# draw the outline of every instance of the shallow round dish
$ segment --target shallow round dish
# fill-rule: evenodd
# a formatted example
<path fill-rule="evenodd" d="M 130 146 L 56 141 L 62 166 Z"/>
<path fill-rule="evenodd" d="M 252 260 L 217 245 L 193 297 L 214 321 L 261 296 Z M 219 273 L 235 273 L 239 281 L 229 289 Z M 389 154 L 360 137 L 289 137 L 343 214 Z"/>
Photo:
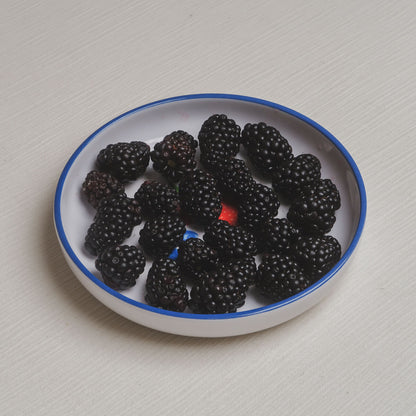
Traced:
<path fill-rule="evenodd" d="M 108 307 L 119 314 L 137 323 L 161 331 L 188 336 L 211 337 L 231 336 L 250 333 L 275 326 L 304 312 L 316 304 L 327 295 L 346 270 L 346 264 L 356 247 L 362 233 L 366 212 L 366 196 L 362 177 L 352 157 L 338 140 L 320 125 L 299 113 L 272 102 L 244 96 L 224 94 L 199 94 L 175 97 L 151 103 L 132 110 L 117 117 L 98 129 L 81 144 L 71 157 L 64 168 L 58 183 L 54 203 L 54 220 L 59 241 L 65 257 L 74 274 L 91 294 Z M 247 122 L 256 123 L 262 121 L 277 128 L 292 146 L 294 154 L 311 153 L 318 157 L 322 164 L 322 178 L 331 178 L 340 191 L 342 206 L 336 213 L 337 220 L 330 234 L 338 239 L 342 248 L 342 257 L 332 270 L 313 285 L 297 295 L 277 303 L 271 303 L 254 292 L 249 292 L 245 305 L 235 313 L 215 315 L 200 315 L 186 312 L 182 313 L 166 311 L 147 305 L 144 300 L 144 287 L 147 269 L 134 287 L 122 292 L 115 291 L 104 284 L 94 266 L 95 259 L 84 250 L 84 240 L 87 229 L 93 220 L 94 212 L 83 199 L 80 189 L 86 175 L 93 168 L 98 152 L 110 143 L 137 140 L 145 141 L 152 147 L 166 135 L 175 130 L 184 130 L 196 137 L 204 120 L 214 113 L 223 113 L 234 120 L 243 128 Z M 131 197 L 140 185 L 142 179 L 127 187 L 127 194 Z M 137 244 L 139 226 L 127 243 Z M 155 176 L 150 163 L 146 178 Z M 278 217 L 285 216 L 285 207 L 281 206 Z"/>

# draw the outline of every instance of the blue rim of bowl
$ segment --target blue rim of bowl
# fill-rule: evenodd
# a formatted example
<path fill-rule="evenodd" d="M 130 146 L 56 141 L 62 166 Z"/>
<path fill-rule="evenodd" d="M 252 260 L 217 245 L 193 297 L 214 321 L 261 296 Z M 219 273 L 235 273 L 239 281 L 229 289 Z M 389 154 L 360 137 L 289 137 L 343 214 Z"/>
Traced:
<path fill-rule="evenodd" d="M 350 257 L 355 249 L 361 236 L 364 226 L 367 208 L 367 203 L 365 187 L 361 174 L 353 158 L 341 143 L 331 133 L 314 121 L 296 111 L 273 102 L 248 96 L 219 93 L 203 93 L 177 96 L 152 102 L 128 111 L 116 117 L 99 128 L 86 139 L 74 152 L 66 164 L 59 178 L 54 199 L 54 218 L 56 230 L 61 243 L 69 257 L 85 276 L 111 295 L 125 302 L 144 310 L 171 317 L 205 320 L 212 320 L 241 318 L 267 312 L 284 307 L 312 293 L 331 279 L 342 267 Z M 298 294 L 279 302 L 254 309 L 224 314 L 198 314 L 182 312 L 177 312 L 160 309 L 129 298 L 107 286 L 87 269 L 73 251 L 68 241 L 63 227 L 61 215 L 61 198 L 64 185 L 67 175 L 72 165 L 85 146 L 90 142 L 103 130 L 128 115 L 153 107 L 177 101 L 194 100 L 197 99 L 220 99 L 242 101 L 258 104 L 284 112 L 305 122 L 320 132 L 337 147 L 347 161 L 354 173 L 360 196 L 360 216 L 357 228 L 351 243 L 338 263 L 324 276 L 314 284 Z"/>

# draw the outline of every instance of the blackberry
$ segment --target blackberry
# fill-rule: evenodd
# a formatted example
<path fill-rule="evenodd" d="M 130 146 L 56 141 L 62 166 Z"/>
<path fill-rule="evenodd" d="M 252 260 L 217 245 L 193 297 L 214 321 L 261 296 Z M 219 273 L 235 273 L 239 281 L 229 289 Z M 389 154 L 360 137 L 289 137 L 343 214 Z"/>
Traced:
<path fill-rule="evenodd" d="M 220 220 L 216 220 L 207 227 L 203 236 L 204 241 L 211 247 L 216 250 L 221 259 L 225 259 L 240 258 L 255 255 L 257 251 L 256 242 L 253 234 L 239 226 L 231 226 L 228 222 Z"/>
<path fill-rule="evenodd" d="M 218 186 L 226 199 L 231 199 L 240 200 L 252 191 L 256 183 L 251 174 L 244 160 L 232 158 L 220 164 L 220 169 L 216 170 L 215 176 L 218 182 Z"/>
<path fill-rule="evenodd" d="M 261 263 L 258 268 L 256 284 L 257 287 L 263 295 L 268 297 L 277 302 L 295 295 L 310 286 L 311 282 L 303 272 L 299 264 L 292 258 L 285 254 L 272 254 L 264 256 Z"/>
<path fill-rule="evenodd" d="M 198 143 L 191 135 L 184 131 L 178 130 L 166 135 L 163 140 L 155 145 L 153 151 L 149 154 L 153 162 L 153 168 L 171 182 L 177 182 L 188 173 L 193 171 L 196 167 L 196 163 L 195 156 Z"/>
<path fill-rule="evenodd" d="M 179 217 L 170 215 L 162 215 L 148 220 L 140 232 L 139 242 L 148 254 L 155 257 L 169 255 L 174 248 L 178 246 L 182 239 L 185 232 L 185 224 Z"/>
<path fill-rule="evenodd" d="M 145 267 L 145 258 L 141 250 L 134 246 L 122 245 L 110 247 L 101 252 L 96 260 L 95 265 L 97 269 L 101 272 L 105 284 L 110 287 L 116 290 L 125 290 L 135 285 L 136 281 L 143 272 Z"/>
<path fill-rule="evenodd" d="M 94 170 L 88 173 L 82 185 L 82 191 L 85 196 L 90 204 L 95 208 L 97 208 L 99 201 L 103 198 L 107 197 L 111 195 L 120 194 L 124 194 L 124 185 L 109 173 L 101 172 Z"/>
<path fill-rule="evenodd" d="M 214 140 L 205 144 L 204 151 L 201 150 L 200 159 L 202 166 L 209 172 L 213 174 L 217 172 L 221 169 L 222 164 L 233 158 L 237 153 L 233 147 L 233 143 L 226 141 Z"/>
<path fill-rule="evenodd" d="M 119 180 L 123 182 L 133 181 L 144 173 L 149 163 L 150 153 L 150 148 L 146 143 L 139 141 L 134 141 L 130 142 L 121 142 L 109 145 L 100 151 L 97 157 L 97 166 L 99 170 L 107 172 L 111 174 Z"/>
<path fill-rule="evenodd" d="M 218 265 L 218 270 L 223 273 L 225 273 L 231 279 L 237 280 L 241 286 L 244 290 L 248 290 L 249 287 L 255 283 L 257 267 L 256 262 L 254 257 L 247 257 L 236 259 L 232 259 Z"/>
<path fill-rule="evenodd" d="M 322 201 L 324 201 L 331 206 L 333 210 L 339 209 L 341 205 L 341 201 L 339 192 L 335 184 L 329 179 L 320 179 L 315 185 L 314 187 L 305 190 L 301 192 L 300 196 L 309 199 L 315 197 Z"/>
<path fill-rule="evenodd" d="M 191 310 L 195 313 L 209 314 L 230 313 L 235 312 L 245 303 L 246 293 L 240 282 L 236 281 L 233 277 L 231 278 L 223 271 L 208 273 L 190 289 L 190 299 L 188 304 Z"/>
<path fill-rule="evenodd" d="M 117 221 L 113 223 L 100 219 L 98 219 L 91 224 L 86 234 L 84 246 L 89 253 L 93 255 L 97 255 L 105 249 L 109 247 L 119 245 L 132 234 L 133 227 L 129 222 Z"/>
<path fill-rule="evenodd" d="M 300 154 L 285 165 L 274 174 L 272 185 L 275 190 L 281 193 L 290 199 L 294 199 L 301 191 L 314 187 L 321 177 L 321 164 L 318 158 L 311 154 Z"/>
<path fill-rule="evenodd" d="M 183 312 L 187 306 L 188 298 L 188 293 L 185 282 L 181 276 L 177 263 L 172 259 L 162 257 L 154 261 L 148 273 L 148 276 L 146 282 L 146 291 L 145 300 L 149 305 L 168 310 L 179 312 Z"/>
<path fill-rule="evenodd" d="M 294 200 L 287 213 L 287 218 L 298 228 L 307 234 L 316 235 L 322 235 L 328 233 L 332 228 L 336 220 L 335 213 L 332 202 L 315 193 L 308 193 L 301 196 Z"/>
<path fill-rule="evenodd" d="M 242 201 L 239 206 L 238 219 L 238 223 L 248 229 L 253 230 L 260 226 L 262 222 L 269 218 L 273 218 L 277 215 L 280 204 L 278 197 L 274 190 L 262 184 L 257 183 L 249 194 L 248 193 Z"/>
<path fill-rule="evenodd" d="M 268 253 L 289 253 L 299 235 L 299 231 L 285 218 L 270 218 L 262 223 L 256 234 L 260 252 Z"/>
<path fill-rule="evenodd" d="M 142 220 L 140 204 L 135 199 L 127 197 L 126 195 L 114 195 L 101 199 L 96 211 L 95 221 L 99 219 L 109 223 L 127 223 L 133 226 L 139 225 Z"/>
<path fill-rule="evenodd" d="M 221 197 L 217 187 L 216 179 L 208 173 L 197 169 L 182 180 L 179 185 L 179 196 L 181 209 L 182 213 L 190 217 L 193 222 L 203 225 L 208 224 L 219 217 L 222 208 L 221 203 Z"/>
<path fill-rule="evenodd" d="M 296 259 L 306 272 L 314 281 L 318 280 L 326 274 L 339 260 L 341 256 L 341 247 L 337 239 L 329 234 L 324 236 L 301 236 L 295 244 L 293 252 Z"/>
<path fill-rule="evenodd" d="M 214 114 L 204 121 L 201 128 L 198 136 L 201 153 L 209 153 L 213 151 L 213 149 L 222 149 L 221 151 L 231 156 L 235 156 L 238 153 L 240 144 L 240 136 L 241 128 L 236 124 L 234 120 L 230 119 L 224 114 Z"/>
<path fill-rule="evenodd" d="M 178 256 L 177 261 L 181 269 L 185 275 L 195 279 L 196 280 L 200 277 L 202 272 L 214 270 L 218 262 L 218 254 L 202 240 L 198 238 L 190 238 L 180 243 L 178 250 Z"/>
<path fill-rule="evenodd" d="M 246 149 L 249 158 L 258 171 L 267 177 L 271 177 L 281 166 L 289 161 L 293 158 L 292 148 L 286 139 L 280 133 L 277 129 L 262 122 L 257 124 L 246 124 L 242 132 L 242 142 Z"/>
<path fill-rule="evenodd" d="M 149 217 L 153 217 L 166 214 L 174 214 L 179 212 L 179 199 L 177 191 L 172 186 L 152 180 L 153 181 L 146 181 L 143 183 L 135 194 L 134 197 L 139 203 L 142 209 L 143 214 Z"/>

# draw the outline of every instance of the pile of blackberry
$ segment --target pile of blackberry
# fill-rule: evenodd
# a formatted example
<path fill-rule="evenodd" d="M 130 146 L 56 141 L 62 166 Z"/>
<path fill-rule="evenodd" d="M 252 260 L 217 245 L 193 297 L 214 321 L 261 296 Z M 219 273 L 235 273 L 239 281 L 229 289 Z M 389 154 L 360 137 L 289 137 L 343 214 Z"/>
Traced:
<path fill-rule="evenodd" d="M 297 294 L 316 282 L 332 269 L 341 257 L 341 245 L 329 234 L 336 220 L 336 212 L 341 206 L 339 191 L 334 183 L 321 175 L 321 161 L 313 154 L 295 155 L 289 141 L 274 127 L 263 122 L 246 124 L 243 129 L 234 120 L 223 114 L 214 114 L 203 122 L 199 132 L 188 133 L 180 129 L 169 133 L 151 149 L 145 142 L 137 141 L 110 144 L 99 152 L 94 169 L 87 174 L 81 188 L 83 196 L 95 211 L 94 220 L 86 232 L 85 247 L 89 254 L 96 257 L 95 264 L 105 284 L 115 290 L 128 290 L 144 272 L 146 261 L 151 263 L 145 283 L 145 301 L 151 306 L 177 312 L 189 310 L 194 313 L 211 314 L 235 312 L 244 305 L 248 294 L 257 292 L 276 303 Z M 230 205 L 238 222 L 225 221 Z M 287 216 L 280 215 L 281 204 L 287 206 Z M 152 163 L 152 178 L 145 176 Z M 189 228 L 199 231 L 189 237 Z M 133 185 L 136 191 L 129 195 Z"/>

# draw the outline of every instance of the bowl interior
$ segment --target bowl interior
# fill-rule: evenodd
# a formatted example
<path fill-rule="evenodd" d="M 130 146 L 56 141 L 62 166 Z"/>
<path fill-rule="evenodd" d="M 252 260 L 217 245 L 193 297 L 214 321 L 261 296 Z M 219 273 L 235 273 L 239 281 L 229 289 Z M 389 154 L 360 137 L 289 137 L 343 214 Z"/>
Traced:
<path fill-rule="evenodd" d="M 344 254 L 355 237 L 361 216 L 361 199 L 359 186 L 354 169 L 350 164 L 349 157 L 335 139 L 312 122 L 284 108 L 270 106 L 257 102 L 226 98 L 189 98 L 158 103 L 134 110 L 119 117 L 101 128 L 87 139 L 74 154 L 67 165 L 64 176 L 58 213 L 62 224 L 62 228 L 73 255 L 82 263 L 89 272 L 85 276 L 101 278 L 94 265 L 95 259 L 84 250 L 84 240 L 86 232 L 93 219 L 95 210 L 90 207 L 81 194 L 81 186 L 88 172 L 94 169 L 95 160 L 99 151 L 109 144 L 124 141 L 142 140 L 148 143 L 151 148 L 166 135 L 175 130 L 184 130 L 197 138 L 202 123 L 212 114 L 223 113 L 234 120 L 243 128 L 246 123 L 256 123 L 262 121 L 277 128 L 292 146 L 295 155 L 302 153 L 312 153 L 320 159 L 322 164 L 322 178 L 329 178 L 337 185 L 341 196 L 342 206 L 336 213 L 337 220 L 330 234 L 337 238 L 341 245 Z M 122 292 L 124 296 L 139 302 L 144 302 L 144 286 L 150 262 L 148 261 L 147 268 L 134 287 Z M 249 310 L 270 304 L 270 301 L 250 290 L 246 303 L 239 311 Z M 126 189 L 128 195 L 132 197 L 144 179 L 152 178 L 163 180 L 160 175 L 153 171 L 150 164 L 144 176 L 135 182 L 128 185 Z M 125 243 L 137 245 L 141 225 L 135 228 L 133 234 Z M 281 205 L 278 217 L 286 216 L 287 207 Z M 264 178 L 256 177 L 263 183 L 270 185 Z M 244 158 L 244 152 L 238 156 Z"/>

